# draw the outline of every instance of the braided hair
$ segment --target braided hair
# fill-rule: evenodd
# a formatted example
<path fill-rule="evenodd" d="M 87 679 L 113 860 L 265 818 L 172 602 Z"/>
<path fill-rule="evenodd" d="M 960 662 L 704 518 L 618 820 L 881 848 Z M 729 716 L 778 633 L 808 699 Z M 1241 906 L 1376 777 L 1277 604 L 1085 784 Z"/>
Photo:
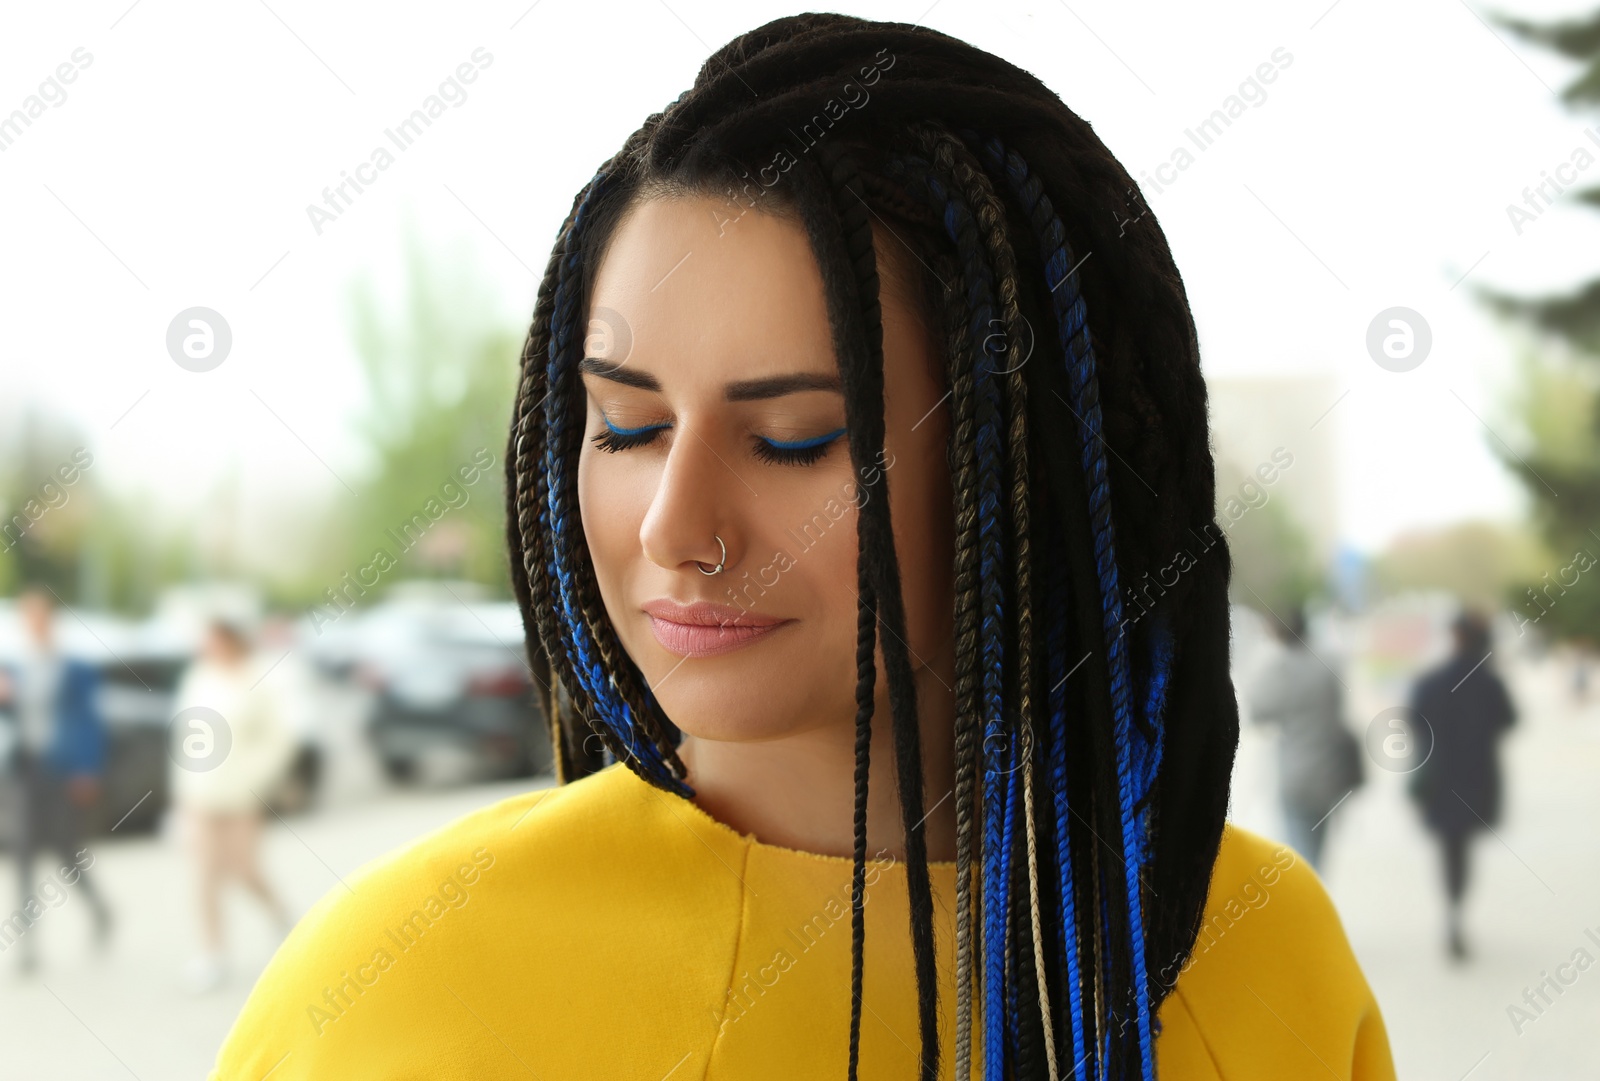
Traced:
<path fill-rule="evenodd" d="M 861 1019 L 868 758 L 879 647 L 885 664 L 903 826 L 924 1081 L 939 1076 L 938 985 L 927 852 L 920 735 L 889 502 L 886 473 L 867 469 L 884 445 L 882 326 L 874 222 L 910 252 L 923 316 L 946 355 L 955 548 L 956 1078 L 1154 1078 L 1155 1015 L 1196 937 L 1222 830 L 1239 717 L 1229 673 L 1228 548 L 1213 526 L 1214 478 L 1194 323 L 1167 242 L 1148 211 L 1129 229 L 1131 178 L 1086 124 L 1035 77 L 965 42 L 926 28 L 828 13 L 781 18 L 732 40 L 707 60 L 690 90 L 642 125 L 576 196 L 546 268 L 526 340 L 507 456 L 508 540 L 532 666 L 547 686 L 558 782 L 567 783 L 617 760 L 659 789 L 690 797 L 677 730 L 622 647 L 603 607 L 577 513 L 576 464 L 582 436 L 579 361 L 593 281 L 610 235 L 636 201 L 675 193 L 729 197 L 732 208 L 788 215 L 802 224 L 820 267 L 844 396 L 850 457 L 864 483 L 859 507 L 857 701 L 849 1078 L 857 1074 Z"/>

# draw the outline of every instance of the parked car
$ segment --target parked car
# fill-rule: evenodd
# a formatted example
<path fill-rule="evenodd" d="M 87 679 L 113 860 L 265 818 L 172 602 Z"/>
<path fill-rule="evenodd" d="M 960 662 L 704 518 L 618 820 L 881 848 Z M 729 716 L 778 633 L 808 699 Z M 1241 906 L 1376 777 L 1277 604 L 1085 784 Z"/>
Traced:
<path fill-rule="evenodd" d="M 387 777 L 402 784 L 426 778 L 471 781 L 547 773 L 553 764 L 540 703 L 523 658 L 523 628 L 516 604 L 482 600 L 482 589 L 466 583 L 412 582 L 395 587 L 386 599 L 367 610 L 342 617 L 354 620 L 338 649 L 355 678 L 374 695 L 366 731 Z"/>
<path fill-rule="evenodd" d="M 153 831 L 168 805 L 168 737 L 177 683 L 190 658 L 185 654 L 154 653 L 99 661 L 101 711 L 107 727 L 107 757 L 100 808 L 99 831 L 129 834 Z"/>

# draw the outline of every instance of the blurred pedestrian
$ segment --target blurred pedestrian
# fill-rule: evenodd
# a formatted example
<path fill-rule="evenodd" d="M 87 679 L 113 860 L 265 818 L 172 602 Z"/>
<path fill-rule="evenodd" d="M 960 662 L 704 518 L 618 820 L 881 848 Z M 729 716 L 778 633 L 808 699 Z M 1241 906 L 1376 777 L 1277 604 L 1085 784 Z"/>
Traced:
<path fill-rule="evenodd" d="M 235 878 L 266 907 L 281 935 L 293 924 L 285 905 L 266 880 L 260 865 L 259 850 L 264 813 L 296 750 L 268 665 L 252 653 L 246 632 L 239 624 L 218 618 L 209 625 L 199 657 L 182 677 L 174 703 L 177 718 L 171 790 L 180 828 L 197 874 L 201 951 L 189 964 L 185 981 L 192 992 L 202 993 L 219 987 L 226 975 L 221 899 L 226 880 Z"/>
<path fill-rule="evenodd" d="M 265 616 L 257 635 L 258 650 L 266 663 L 271 665 L 271 680 L 282 708 L 281 713 L 296 747 L 274 806 L 283 813 L 293 813 L 305 810 L 316 796 L 322 780 L 323 759 L 313 670 L 306 659 L 306 651 L 297 647 L 297 632 L 293 618 L 281 612 Z"/>
<path fill-rule="evenodd" d="M 1420 678 L 1413 691 L 1410 706 L 1423 732 L 1431 732 L 1431 741 L 1421 739 L 1418 752 L 1428 755 L 1413 773 L 1408 791 L 1420 807 L 1425 823 L 1441 845 L 1447 904 L 1447 948 L 1452 959 L 1462 960 L 1468 955 L 1461 924 L 1462 903 L 1469 879 L 1469 846 L 1472 836 L 1494 825 L 1500 818 L 1502 786 L 1498 756 L 1499 737 L 1515 723 L 1516 711 L 1504 684 L 1488 662 L 1492 651 L 1489 621 L 1481 612 L 1465 608 L 1452 623 L 1454 650 L 1442 664 Z"/>
<path fill-rule="evenodd" d="M 1262 668 L 1249 693 L 1249 707 L 1254 722 L 1279 726 L 1279 793 L 1290 845 L 1320 871 L 1329 815 L 1363 780 L 1359 745 L 1344 724 L 1344 686 L 1335 673 L 1307 646 L 1305 613 L 1297 606 L 1282 618 L 1272 617 L 1272 631 L 1282 647 Z"/>
<path fill-rule="evenodd" d="M 0 945 L 18 944 L 24 973 L 37 966 L 37 936 L 33 928 L 43 914 L 33 872 L 35 856 L 47 845 L 62 859 L 61 871 L 47 882 L 57 892 L 56 879 L 79 888 L 90 904 L 96 948 L 105 949 L 113 920 L 108 906 L 86 869 L 94 857 L 81 845 L 87 813 L 99 802 L 105 757 L 105 729 L 98 702 L 98 673 L 91 663 L 64 655 L 55 638 L 53 595 L 45 588 L 29 587 L 17 599 L 25 634 L 20 662 L 8 672 L 0 672 L 0 701 L 9 706 L 15 728 L 12 768 L 18 795 L 15 845 L 18 873 L 19 908 L 6 922 Z"/>

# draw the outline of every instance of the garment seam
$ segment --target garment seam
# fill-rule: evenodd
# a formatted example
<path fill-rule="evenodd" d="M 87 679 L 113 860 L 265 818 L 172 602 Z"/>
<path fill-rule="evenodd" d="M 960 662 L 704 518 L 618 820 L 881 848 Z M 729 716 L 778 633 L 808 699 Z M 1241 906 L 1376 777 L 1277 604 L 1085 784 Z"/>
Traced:
<path fill-rule="evenodd" d="M 1171 997 L 1175 998 L 1189 1018 L 1198 1039 L 1212 1067 L 1214 1075 L 1221 1081 L 1226 1081 L 1220 1065 L 1212 1049 L 1198 1018 L 1190 1007 L 1185 996 L 1181 990 L 1174 988 Z"/>
<path fill-rule="evenodd" d="M 742 951 L 748 919 L 751 891 L 748 885 L 749 864 L 752 845 L 747 839 L 742 846 L 742 857 L 740 873 L 737 877 L 740 884 L 740 914 L 734 933 L 730 962 L 716 1028 L 708 1052 L 706 1065 L 700 1081 L 708 1081 L 715 1054 L 727 1023 L 733 976 L 737 970 Z"/>

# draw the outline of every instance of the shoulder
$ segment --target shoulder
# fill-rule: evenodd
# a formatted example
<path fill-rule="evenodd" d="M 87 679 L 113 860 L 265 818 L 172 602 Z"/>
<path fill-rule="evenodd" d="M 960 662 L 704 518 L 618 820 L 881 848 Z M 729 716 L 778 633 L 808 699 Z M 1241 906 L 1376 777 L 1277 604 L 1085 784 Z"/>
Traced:
<path fill-rule="evenodd" d="M 1192 951 L 1177 974 L 1168 1010 L 1182 1014 L 1185 1025 L 1193 1027 L 1218 1073 L 1224 1077 L 1312 1075 L 1331 1070 L 1336 1077 L 1372 1081 L 1394 1077 L 1382 1016 L 1324 884 L 1295 850 L 1228 823 L 1215 865 L 1202 923 Z"/>
<path fill-rule="evenodd" d="M 1343 658 L 1329 650 L 1317 652 L 1308 647 L 1301 647 L 1290 651 L 1295 659 L 1295 669 L 1298 674 L 1306 678 L 1314 679 L 1318 684 L 1338 685 L 1337 670 L 1343 666 Z"/>
<path fill-rule="evenodd" d="M 619 768 L 600 772 L 570 784 L 527 791 L 479 808 L 344 875 L 299 922 L 272 964 L 277 969 L 315 951 L 319 942 L 338 937 L 343 929 L 381 919 L 397 909 L 409 909 L 420 899 L 439 894 L 447 905 L 451 884 L 465 890 L 494 875 L 492 869 L 560 866 L 569 857 L 627 844 L 627 772 Z"/>
<path fill-rule="evenodd" d="M 1453 660 L 1446 660 L 1423 673 L 1417 680 L 1415 687 L 1417 696 L 1431 696 L 1437 693 L 1443 688 L 1454 684 L 1460 677 L 1460 673 L 1457 669 Z"/>
<path fill-rule="evenodd" d="M 1225 935 L 1239 931 L 1234 940 L 1258 949 L 1270 941 L 1276 952 L 1301 956 L 1316 954 L 1345 955 L 1350 951 L 1338 914 L 1320 879 L 1303 858 L 1288 846 L 1227 823 L 1215 865 L 1197 947 L 1202 956 L 1219 945 Z M 1253 914 L 1263 917 L 1251 922 Z"/>
<path fill-rule="evenodd" d="M 511 1025 L 548 1025 L 577 1002 L 585 980 L 603 978 L 593 944 L 596 925 L 614 927 L 618 956 L 640 947 L 629 935 L 655 933 L 682 914 L 665 901 L 676 874 L 694 862 L 695 835 L 666 827 L 674 797 L 660 792 L 618 765 L 569 784 L 522 793 L 474 811 L 347 874 L 302 918 L 263 972 L 219 1052 L 213 1079 L 257 1078 L 284 1062 L 273 1078 L 412 1075 L 429 1064 L 471 1058 L 478 1032 L 462 1026 L 463 1006 L 487 1017 L 484 995 L 507 1008 L 518 1004 L 516 1019 L 493 1023 L 498 1035 L 512 1041 Z M 644 919 L 617 919 L 621 907 L 640 897 L 657 899 Z"/>

